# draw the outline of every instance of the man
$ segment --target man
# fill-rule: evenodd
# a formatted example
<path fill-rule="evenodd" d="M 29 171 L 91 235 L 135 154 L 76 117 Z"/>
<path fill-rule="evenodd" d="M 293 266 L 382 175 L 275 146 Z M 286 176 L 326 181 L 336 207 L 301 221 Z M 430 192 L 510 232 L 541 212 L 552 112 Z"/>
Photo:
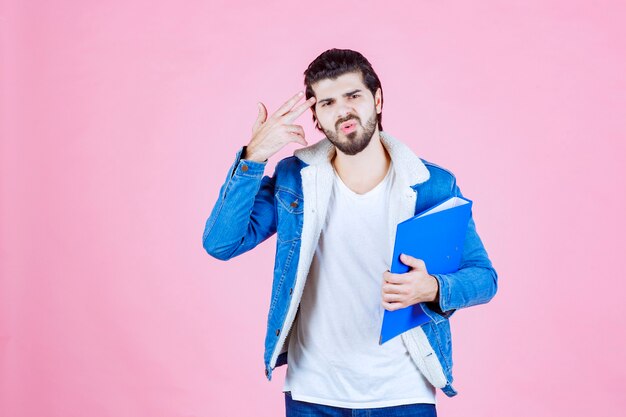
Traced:
<path fill-rule="evenodd" d="M 340 415 L 347 410 L 381 409 L 382 415 L 436 415 L 435 388 L 439 388 L 448 396 L 454 396 L 449 319 L 457 309 L 488 302 L 497 292 L 497 275 L 477 233 L 474 221 L 470 218 L 460 269 L 452 274 L 430 274 L 424 262 L 404 254 L 400 260 L 412 269 L 403 275 L 390 273 L 396 224 L 450 197 L 462 195 L 451 172 L 416 156 L 409 148 L 382 129 L 383 88 L 370 63 L 358 51 L 331 49 L 318 56 L 305 71 L 306 101 L 298 105 L 303 93 L 296 94 L 269 117 L 261 102 L 250 142 L 239 150 L 203 232 L 203 247 L 215 258 L 226 260 L 246 252 L 277 232 L 274 277 L 265 346 L 265 373 L 269 381 L 274 368 L 288 363 L 284 390 L 287 415 L 313 414 Z M 383 309 L 397 310 L 420 302 L 431 320 L 379 346 L 379 338 Z M 295 151 L 294 155 L 279 161 L 272 176 L 263 176 L 266 160 L 291 141 L 307 146 L 303 128 L 293 122 L 310 107 L 316 127 L 327 137 L 315 144 Z"/>

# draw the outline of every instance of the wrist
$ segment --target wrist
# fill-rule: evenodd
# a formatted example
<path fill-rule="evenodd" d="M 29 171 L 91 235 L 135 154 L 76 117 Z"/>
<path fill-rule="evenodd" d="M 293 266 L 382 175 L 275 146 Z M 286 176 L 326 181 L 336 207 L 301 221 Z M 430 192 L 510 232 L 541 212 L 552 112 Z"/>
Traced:
<path fill-rule="evenodd" d="M 249 146 L 244 146 L 244 151 L 243 151 L 241 159 L 243 159 L 261 163 L 267 162 L 267 157 L 266 159 L 262 159 L 262 158 L 254 154 L 254 150 L 253 149 L 251 150 Z"/>
<path fill-rule="evenodd" d="M 433 291 L 434 295 L 432 297 L 431 302 L 438 302 L 439 300 L 439 284 L 437 278 L 432 275 L 429 276 L 432 278 L 434 290 Z"/>

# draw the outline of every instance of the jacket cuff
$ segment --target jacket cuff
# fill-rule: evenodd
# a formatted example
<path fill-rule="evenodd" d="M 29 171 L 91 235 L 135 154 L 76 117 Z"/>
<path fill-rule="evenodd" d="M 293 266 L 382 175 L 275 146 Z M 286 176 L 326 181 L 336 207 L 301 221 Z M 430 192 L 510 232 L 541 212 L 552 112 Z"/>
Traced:
<path fill-rule="evenodd" d="M 267 158 L 264 162 L 259 162 L 242 158 L 242 156 L 245 152 L 247 146 L 243 146 L 237 151 L 235 161 L 231 168 L 230 178 L 236 174 L 239 176 L 256 177 L 261 178 L 263 175 L 265 167 L 267 163 Z"/>
<path fill-rule="evenodd" d="M 438 292 L 438 301 L 429 302 L 425 303 L 428 308 L 433 311 L 445 317 L 450 317 L 454 313 L 455 309 L 449 309 L 447 306 L 449 299 L 449 286 L 446 279 L 444 274 L 430 274 L 437 280 L 439 289 Z"/>

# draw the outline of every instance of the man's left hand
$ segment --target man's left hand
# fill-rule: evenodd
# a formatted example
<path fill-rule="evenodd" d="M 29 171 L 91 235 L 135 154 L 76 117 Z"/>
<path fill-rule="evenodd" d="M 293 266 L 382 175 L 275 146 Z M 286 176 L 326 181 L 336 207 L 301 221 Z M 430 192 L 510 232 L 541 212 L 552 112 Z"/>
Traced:
<path fill-rule="evenodd" d="M 382 304 L 385 309 L 392 311 L 407 307 L 422 302 L 429 302 L 438 300 L 438 291 L 439 287 L 436 278 L 428 273 L 426 266 L 423 260 L 415 258 L 405 254 L 401 254 L 400 259 L 405 265 L 411 267 L 411 271 L 401 274 L 396 274 L 386 271 L 383 274 L 382 297 Z"/>

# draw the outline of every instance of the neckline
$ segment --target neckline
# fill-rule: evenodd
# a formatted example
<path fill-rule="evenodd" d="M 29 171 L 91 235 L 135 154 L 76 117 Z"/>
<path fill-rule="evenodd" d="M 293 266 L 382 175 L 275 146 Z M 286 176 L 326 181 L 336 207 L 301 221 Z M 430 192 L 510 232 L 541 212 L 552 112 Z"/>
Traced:
<path fill-rule="evenodd" d="M 356 198 L 363 199 L 371 197 L 373 195 L 378 194 L 378 191 L 382 189 L 389 180 L 393 169 L 393 164 L 390 160 L 390 164 L 386 174 L 381 181 L 368 191 L 362 194 L 357 193 L 348 187 L 343 181 L 333 166 L 333 170 L 335 178 L 336 183 L 338 183 L 340 187 L 350 195 Z"/>

